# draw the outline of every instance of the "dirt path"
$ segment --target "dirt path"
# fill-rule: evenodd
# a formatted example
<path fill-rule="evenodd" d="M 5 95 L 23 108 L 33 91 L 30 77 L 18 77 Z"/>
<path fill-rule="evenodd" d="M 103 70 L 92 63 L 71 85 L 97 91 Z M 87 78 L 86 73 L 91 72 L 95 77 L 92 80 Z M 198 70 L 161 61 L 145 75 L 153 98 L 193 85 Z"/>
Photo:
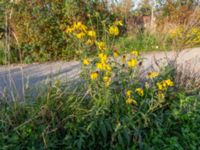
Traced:
<path fill-rule="evenodd" d="M 7 95 L 13 100 L 19 99 L 23 99 L 27 95 L 27 91 L 36 87 L 38 87 L 48 83 L 51 81 L 59 79 L 63 82 L 74 79 L 74 78 L 78 78 L 80 71 L 81 65 L 80 67 L 80 62 L 74 61 L 70 62 L 57 62 L 38 64 L 25 65 L 9 66 L 4 66 L 0 67 L 0 100 Z M 194 69 L 191 71 L 200 72 L 200 48 L 195 48 L 191 49 L 185 50 L 178 54 L 177 61 L 178 65 L 183 65 L 188 66 L 189 69 Z M 143 66 L 145 70 L 151 68 L 151 66 L 155 66 L 155 59 L 160 63 L 165 63 L 167 59 L 170 61 L 177 55 L 175 52 L 151 52 L 143 55 L 144 59 Z"/>

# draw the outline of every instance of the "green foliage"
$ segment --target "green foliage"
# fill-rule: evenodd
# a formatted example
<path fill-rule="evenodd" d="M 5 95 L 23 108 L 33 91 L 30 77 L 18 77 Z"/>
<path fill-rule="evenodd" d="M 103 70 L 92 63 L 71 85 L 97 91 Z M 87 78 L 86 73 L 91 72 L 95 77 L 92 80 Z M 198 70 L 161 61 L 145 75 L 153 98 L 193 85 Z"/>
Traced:
<path fill-rule="evenodd" d="M 126 21 L 129 17 L 133 19 L 133 22 L 129 25 L 132 26 L 135 24 L 142 24 L 142 17 L 130 17 L 138 11 L 141 15 L 150 15 L 151 11 L 151 5 L 149 0 L 142 1 L 138 7 L 138 10 L 131 11 L 120 10 L 126 8 L 120 5 L 124 3 L 119 3 L 119 11 L 116 6 L 116 12 L 108 5 L 106 1 L 100 0 L 44 0 L 31 0 L 33 1 L 21 0 L 16 2 L 12 2 L 8 0 L 2 0 L 0 3 L 0 40 L 5 43 L 4 34 L 7 30 L 11 40 L 6 41 L 11 45 L 10 54 L 6 54 L 6 57 L 11 56 L 11 58 L 7 58 L 11 63 L 16 62 L 30 63 L 33 62 L 42 62 L 52 60 L 65 60 L 80 59 L 80 53 L 78 48 L 77 50 L 77 42 L 65 34 L 66 27 L 74 22 L 80 21 L 88 27 L 88 28 L 93 29 L 97 32 L 97 40 L 108 39 L 108 37 L 104 35 L 109 31 L 105 27 L 111 26 L 115 20 L 124 20 L 124 26 L 120 28 L 120 38 L 117 42 L 118 48 L 124 49 L 124 44 L 129 49 L 136 49 L 141 51 L 156 50 L 163 50 L 170 49 L 172 45 L 181 45 L 173 39 L 169 42 L 166 36 L 162 35 L 158 32 L 151 34 L 146 30 L 126 37 L 121 36 L 125 34 L 127 26 Z M 170 1 L 165 3 L 161 1 L 159 4 L 161 12 L 157 17 L 159 27 L 162 29 L 166 23 L 166 19 L 162 16 L 169 16 L 169 21 L 171 20 L 180 21 L 184 19 L 188 20 L 195 11 L 191 11 L 195 5 L 193 1 L 186 3 L 186 0 L 182 5 L 179 0 L 174 2 Z M 87 47 L 81 47 L 83 51 L 90 51 L 90 57 L 94 54 L 95 48 L 88 49 Z M 6 47 L 1 47 L 0 56 L 5 61 L 5 54 L 2 54 Z M 127 8 L 131 7 L 131 1 L 126 1 L 124 4 L 130 4 Z M 7 15 L 8 24 L 6 28 L 5 19 Z M 176 8 L 182 10 L 177 14 Z M 125 13 L 123 17 L 123 11 L 128 13 L 128 17 Z M 195 20 L 198 24 L 198 17 L 195 17 Z M 169 8 L 171 3 L 172 3 L 173 8 Z M 182 13 L 187 9 L 187 13 Z M 108 43 L 110 46 L 112 43 Z M 140 27 L 136 27 L 136 29 Z"/>
<path fill-rule="evenodd" d="M 150 33 L 147 31 L 143 32 L 139 32 L 134 35 L 121 37 L 117 40 L 116 41 L 116 47 L 123 51 L 125 47 L 127 51 L 131 51 L 134 49 L 142 52 L 151 51 L 155 51 L 170 50 L 170 46 L 169 39 L 166 34 Z"/>
<path fill-rule="evenodd" d="M 9 27 L 12 31 L 12 46 L 11 55 L 15 55 L 11 59 L 12 62 L 19 61 L 27 62 L 25 63 L 36 61 L 44 61 L 62 59 L 71 59 L 79 57 L 79 55 L 76 51 L 76 49 L 74 46 L 74 42 L 71 43 L 68 36 L 65 35 L 66 26 L 70 24 L 75 21 L 80 21 L 98 31 L 99 36 L 104 33 L 104 26 L 110 24 L 114 19 L 115 21 L 116 16 L 111 14 L 106 6 L 103 1 L 97 0 L 84 1 L 82 0 L 73 1 L 71 0 L 48 0 L 42 1 L 34 0 L 30 2 L 25 0 L 22 0 L 16 3 L 12 3 L 11 7 L 8 9 L 8 12 L 12 12 L 9 21 Z M 9 2 L 6 3 L 9 4 Z"/>
<path fill-rule="evenodd" d="M 140 107 L 134 112 L 129 105 L 125 104 L 124 96 L 119 92 L 101 88 L 97 90 L 95 95 L 87 94 L 91 92 L 94 93 L 96 92 L 91 90 L 87 83 L 80 82 L 75 88 L 70 87 L 62 88 L 57 83 L 48 89 L 48 92 L 34 102 L 21 104 L 17 102 L 13 104 L 1 104 L 0 115 L 0 144 L 1 148 L 6 150 L 13 149 L 120 149 L 152 149 L 156 150 L 163 149 L 167 150 L 186 149 L 190 149 L 197 150 L 200 145 L 200 129 L 200 115 L 199 111 L 200 107 L 200 101 L 198 93 L 193 95 L 182 92 L 175 87 L 169 94 L 161 104 L 150 92 L 146 97 L 140 100 Z M 169 69 L 162 71 L 160 78 L 161 80 L 173 75 Z M 152 108 L 152 106 L 158 106 Z"/>
<path fill-rule="evenodd" d="M 139 5 L 137 9 L 137 11 L 140 15 L 145 16 L 150 16 L 151 14 L 151 12 L 153 8 L 151 7 L 153 7 L 150 0 L 141 0 L 139 3 Z"/>
<path fill-rule="evenodd" d="M 0 41 L 0 64 L 4 64 L 5 58 L 5 53 L 3 43 L 4 42 Z"/>

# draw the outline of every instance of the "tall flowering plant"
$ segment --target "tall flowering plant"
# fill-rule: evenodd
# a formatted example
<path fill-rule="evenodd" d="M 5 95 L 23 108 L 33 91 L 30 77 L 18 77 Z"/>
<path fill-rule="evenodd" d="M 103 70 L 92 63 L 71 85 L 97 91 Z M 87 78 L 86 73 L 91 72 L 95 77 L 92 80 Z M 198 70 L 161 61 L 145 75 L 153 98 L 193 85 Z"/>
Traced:
<path fill-rule="evenodd" d="M 141 105 L 145 105 L 146 99 L 150 99 L 148 103 L 152 101 L 151 105 L 148 106 L 149 111 L 155 109 L 164 103 L 167 96 L 168 92 L 174 85 L 174 83 L 171 78 L 163 79 L 159 72 L 150 72 L 144 77 L 140 77 L 141 73 L 143 59 L 137 50 L 134 50 L 130 53 L 125 53 L 121 54 L 119 51 L 112 49 L 111 43 L 107 44 L 106 42 L 101 39 L 97 38 L 95 30 L 90 29 L 80 22 L 77 22 L 70 26 L 67 27 L 66 32 L 75 38 L 83 44 L 88 46 L 88 44 L 93 47 L 96 51 L 96 57 L 90 59 L 87 55 L 87 52 L 83 51 L 82 66 L 83 71 L 82 74 L 83 79 L 85 82 L 91 97 L 99 104 L 99 99 L 101 99 L 101 104 L 105 99 L 104 103 L 116 103 L 116 94 L 119 103 L 129 108 L 131 113 L 140 110 Z M 109 26 L 105 33 L 107 37 L 114 40 L 118 36 L 120 32 L 118 27 L 123 25 L 121 21 L 116 21 L 113 25 Z"/>

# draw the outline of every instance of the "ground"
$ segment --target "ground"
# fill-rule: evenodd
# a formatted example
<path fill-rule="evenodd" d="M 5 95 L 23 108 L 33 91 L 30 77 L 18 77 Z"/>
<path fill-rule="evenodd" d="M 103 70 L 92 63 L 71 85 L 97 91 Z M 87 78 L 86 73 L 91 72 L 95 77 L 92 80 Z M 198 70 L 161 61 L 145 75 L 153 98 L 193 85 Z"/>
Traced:
<path fill-rule="evenodd" d="M 81 63 L 77 61 L 65 62 L 52 62 L 40 64 L 20 65 L 1 66 L 0 69 L 0 98 L 9 95 L 9 98 L 13 100 L 19 99 L 24 100 L 27 95 L 27 91 L 34 89 L 52 81 L 59 80 L 62 82 L 70 81 L 78 77 L 81 70 Z M 146 71 L 153 68 L 156 69 L 158 64 L 163 64 L 167 61 L 172 61 L 176 59 L 177 64 L 182 66 L 187 69 L 191 71 L 196 72 L 200 71 L 200 48 L 195 48 L 191 49 L 187 49 L 179 53 L 171 51 L 169 52 L 153 52 L 142 54 L 144 58 L 143 65 L 144 70 Z M 31 97 L 34 97 L 35 94 L 32 93 Z"/>

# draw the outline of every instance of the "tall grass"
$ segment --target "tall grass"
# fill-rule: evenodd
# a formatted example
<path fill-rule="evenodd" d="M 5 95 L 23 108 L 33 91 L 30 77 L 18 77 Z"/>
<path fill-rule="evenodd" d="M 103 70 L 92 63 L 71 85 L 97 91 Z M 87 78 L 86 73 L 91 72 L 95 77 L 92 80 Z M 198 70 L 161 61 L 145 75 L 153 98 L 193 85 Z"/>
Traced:
<path fill-rule="evenodd" d="M 120 37 L 116 42 L 116 47 L 118 47 L 120 49 L 124 49 L 124 48 L 128 51 L 130 51 L 134 49 L 138 50 L 141 52 L 161 51 L 164 51 L 171 50 L 171 49 L 168 36 L 166 35 L 168 34 L 162 34 L 154 32 L 155 33 L 151 33 L 147 31 L 143 31 L 145 32 L 139 32 L 132 35 L 126 36 L 124 37 Z"/>
<path fill-rule="evenodd" d="M 4 42 L 0 41 L 0 64 L 5 64 L 5 52 L 4 48 L 3 43 Z"/>

